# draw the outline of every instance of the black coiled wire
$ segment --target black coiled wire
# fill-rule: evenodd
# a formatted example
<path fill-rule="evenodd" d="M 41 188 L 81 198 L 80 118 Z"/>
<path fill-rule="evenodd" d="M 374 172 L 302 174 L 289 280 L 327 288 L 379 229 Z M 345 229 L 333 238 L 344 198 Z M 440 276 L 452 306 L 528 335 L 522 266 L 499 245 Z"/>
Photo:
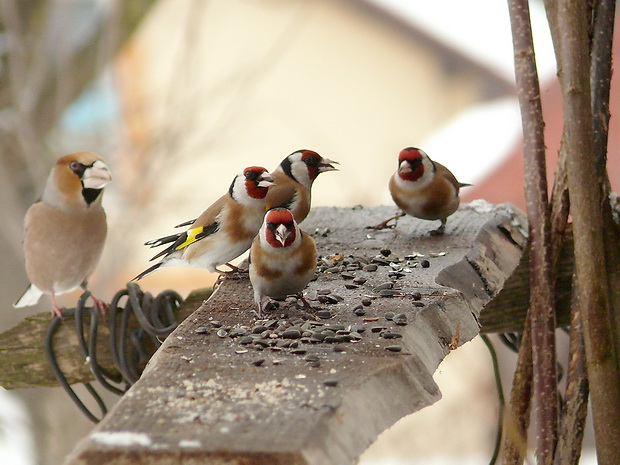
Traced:
<path fill-rule="evenodd" d="M 86 389 L 96 402 L 101 412 L 99 417 L 92 413 L 72 388 L 59 366 L 53 346 L 53 338 L 59 327 L 70 317 L 74 317 L 74 323 L 80 349 L 95 379 L 107 390 L 117 395 L 122 395 L 137 381 L 149 357 L 149 347 L 156 349 L 162 342 L 178 325 L 173 311 L 184 301 L 177 292 L 170 290 L 164 291 L 154 298 L 150 293 L 142 291 L 136 283 L 130 281 L 125 289 L 118 291 L 111 301 L 108 316 L 110 333 L 109 344 L 114 363 L 121 376 L 112 374 L 100 365 L 97 360 L 97 337 L 100 315 L 96 308 L 86 306 L 86 302 L 90 296 L 90 291 L 85 291 L 77 302 L 76 308 L 63 310 L 62 317 L 56 317 L 52 319 L 46 335 L 45 344 L 45 352 L 54 373 L 60 384 L 80 410 L 94 423 L 99 422 L 107 412 L 106 405 L 91 383 L 83 383 Z M 138 324 L 138 328 L 130 329 L 130 322 L 133 318 Z M 87 330 L 84 316 L 89 315 L 90 324 Z M 124 299 L 124 306 L 120 303 Z"/>

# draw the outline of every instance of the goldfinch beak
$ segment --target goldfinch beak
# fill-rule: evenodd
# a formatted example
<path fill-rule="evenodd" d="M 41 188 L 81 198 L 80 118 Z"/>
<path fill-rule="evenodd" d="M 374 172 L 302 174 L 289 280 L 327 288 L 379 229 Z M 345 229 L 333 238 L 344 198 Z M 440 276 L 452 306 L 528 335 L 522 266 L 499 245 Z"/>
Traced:
<path fill-rule="evenodd" d="M 275 236 L 278 241 L 284 246 L 286 240 L 290 234 L 290 232 L 284 224 L 280 224 L 276 229 L 275 232 Z"/>
<path fill-rule="evenodd" d="M 101 189 L 111 181 L 111 175 L 109 170 L 105 163 L 98 160 L 90 167 L 85 170 L 82 178 L 82 182 L 85 188 L 96 189 Z"/>
<path fill-rule="evenodd" d="M 339 163 L 326 158 L 322 158 L 321 161 L 318 166 L 319 172 L 323 172 L 336 170 L 338 169 L 332 165 L 335 164 L 339 164 Z"/>
<path fill-rule="evenodd" d="M 403 160 L 400 165 L 399 168 L 399 173 L 402 173 L 407 174 L 412 172 L 411 164 L 406 160 Z"/>
<path fill-rule="evenodd" d="M 263 173 L 259 178 L 258 187 L 269 187 L 275 185 L 273 181 L 273 179 L 269 173 Z"/>

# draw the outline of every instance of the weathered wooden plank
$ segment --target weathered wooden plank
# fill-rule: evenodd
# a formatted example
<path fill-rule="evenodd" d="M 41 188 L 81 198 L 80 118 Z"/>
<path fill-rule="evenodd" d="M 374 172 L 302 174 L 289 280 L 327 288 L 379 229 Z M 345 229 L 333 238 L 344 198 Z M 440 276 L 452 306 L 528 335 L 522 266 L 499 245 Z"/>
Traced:
<path fill-rule="evenodd" d="M 347 289 L 340 273 L 322 272 L 309 287 L 309 293 L 328 288 L 344 298 L 341 302 L 325 306 L 335 315 L 322 323 L 345 326 L 356 325 L 365 327 L 358 342 L 322 343 L 298 343 L 307 354 L 296 353 L 281 336 L 273 339 L 276 349 L 240 344 L 241 337 L 218 336 L 211 323 L 217 319 L 224 327 L 236 329 L 254 326 L 252 294 L 248 279 L 225 280 L 213 296 L 171 334 L 149 364 L 142 377 L 68 459 L 68 464 L 306 464 L 339 465 L 351 463 L 382 431 L 403 416 L 436 402 L 441 395 L 431 376 L 445 355 L 479 333 L 479 310 L 496 294 L 519 261 L 526 238 L 523 216 L 509 207 L 477 203 L 475 207 L 466 205 L 449 219 L 446 237 L 434 237 L 427 234 L 435 224 L 404 217 L 395 230 L 369 231 L 363 227 L 375 224 L 394 212 L 395 208 L 317 208 L 301 227 L 314 234 L 321 256 L 360 256 L 372 258 L 388 247 L 394 256 L 404 257 L 415 252 L 425 255 L 405 262 L 403 276 L 395 280 L 402 289 L 399 296 L 381 297 L 375 287 L 389 280 L 390 266 L 379 266 L 378 271 L 349 271 L 368 280 L 357 289 Z M 285 303 L 269 317 L 283 321 L 305 315 L 291 303 Z M 386 319 L 386 312 L 406 314 L 407 324 L 401 327 Z M 372 301 L 361 317 L 352 311 L 366 295 Z M 401 334 L 400 339 L 385 339 L 386 331 Z M 398 344 L 403 351 L 393 353 L 385 348 Z M 386 330 L 373 333 L 374 326 L 385 326 Z"/>
<path fill-rule="evenodd" d="M 486 333 L 513 332 L 521 332 L 524 325 L 526 313 L 529 306 L 530 290 L 530 265 L 528 249 L 526 248 L 518 266 L 506 281 L 501 291 L 485 307 L 480 316 L 481 332 Z M 557 268 L 557 280 L 555 288 L 556 312 L 556 320 L 558 327 L 567 327 L 570 322 L 570 317 L 572 285 L 572 281 L 574 270 L 574 245 L 571 225 L 569 224 L 560 252 Z"/>
<path fill-rule="evenodd" d="M 50 312 L 44 312 L 26 318 L 12 328 L 0 334 L 0 387 L 8 390 L 22 388 L 58 386 L 59 383 L 47 359 L 44 347 L 44 343 L 50 323 Z M 74 317 L 66 317 L 53 338 L 54 351 L 60 368 L 70 384 L 90 382 L 94 379 L 89 365 L 85 359 L 79 346 Z M 113 376 L 120 375 L 111 354 L 109 342 L 110 333 L 109 318 L 102 317 L 98 326 L 97 339 L 97 362 Z M 175 311 L 175 316 L 180 322 L 196 309 L 209 294 L 210 290 L 205 289 L 191 294 Z M 132 329 L 139 325 L 133 316 L 128 327 Z M 89 328 L 90 318 L 85 316 L 85 328 Z M 152 354 L 154 350 L 145 346 L 146 354 Z"/>

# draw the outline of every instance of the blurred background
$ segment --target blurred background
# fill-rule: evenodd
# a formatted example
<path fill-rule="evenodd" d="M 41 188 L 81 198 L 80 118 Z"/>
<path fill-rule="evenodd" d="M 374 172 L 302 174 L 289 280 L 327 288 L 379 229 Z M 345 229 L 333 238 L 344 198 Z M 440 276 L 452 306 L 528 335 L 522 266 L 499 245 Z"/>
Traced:
<path fill-rule="evenodd" d="M 451 169 L 460 181 L 475 184 L 461 192 L 464 202 L 479 198 L 524 208 L 520 121 L 513 74 L 513 58 L 507 4 L 491 0 L 416 2 L 390 0 L 7 0 L 0 2 L 0 211 L 2 219 L 0 250 L 0 330 L 7 330 L 28 314 L 49 311 L 49 299 L 26 311 L 10 307 L 27 285 L 21 248 L 22 222 L 26 209 L 39 196 L 50 168 L 59 156 L 82 149 L 98 152 L 107 159 L 114 178 L 104 194 L 110 234 L 99 266 L 90 283 L 94 294 L 107 299 L 146 266 L 152 251 L 142 246 L 145 241 L 171 233 L 173 225 L 195 217 L 227 189 L 234 175 L 246 165 L 261 165 L 273 170 L 286 155 L 304 147 L 340 163 L 340 171 L 320 176 L 313 190 L 313 205 L 346 206 L 392 204 L 386 186 L 402 147 L 417 146 Z M 447 357 L 435 376 L 445 397 L 435 405 L 404 419 L 384 434 L 361 458 L 362 465 L 487 463 L 493 448 L 497 411 L 496 395 L 489 355 L 478 338 Z M 0 463 L 56 465 L 92 427 L 60 389 L 0 390 Z M 549 171 L 553 173 L 561 132 L 561 99 L 555 75 L 555 63 L 542 2 L 530 2 L 546 123 Z M 210 285 L 216 277 L 202 270 L 168 268 L 143 279 L 141 287 L 154 293 L 173 287 L 184 296 L 193 289 Z M 609 169 L 613 188 L 620 180 L 618 124 L 614 109 L 618 103 L 615 83 L 612 87 Z M 502 351 L 505 385 L 508 390 L 515 357 Z M 61 296 L 59 304 L 74 306 L 78 293 Z"/>

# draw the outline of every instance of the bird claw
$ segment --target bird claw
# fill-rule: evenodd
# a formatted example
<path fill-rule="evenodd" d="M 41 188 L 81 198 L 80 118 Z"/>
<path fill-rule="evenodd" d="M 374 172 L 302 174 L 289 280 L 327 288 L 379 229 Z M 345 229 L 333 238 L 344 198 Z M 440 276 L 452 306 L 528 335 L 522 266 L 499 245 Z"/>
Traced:
<path fill-rule="evenodd" d="M 215 271 L 228 279 L 232 279 L 239 280 L 249 273 L 250 270 L 242 269 L 229 263 L 224 264 L 232 269 L 228 270 L 230 271 L 226 271 L 215 268 Z"/>
<path fill-rule="evenodd" d="M 388 222 L 392 220 L 394 218 L 392 218 L 373 226 L 366 226 L 365 229 L 373 230 L 394 229 L 396 226 L 396 221 L 393 225 L 388 225 Z"/>
<path fill-rule="evenodd" d="M 406 213 L 402 212 L 401 212 L 400 213 L 394 216 L 389 218 L 382 222 L 376 225 L 372 226 L 366 226 L 365 230 L 366 229 L 377 230 L 389 229 L 393 229 L 396 227 L 398 219 L 406 215 Z M 387 224 L 394 219 L 394 224 L 390 225 Z"/>
<path fill-rule="evenodd" d="M 110 306 L 109 304 L 91 295 L 91 297 L 93 301 L 95 309 L 103 316 L 105 316 L 107 310 L 109 310 Z"/>
<path fill-rule="evenodd" d="M 51 310 L 51 317 L 52 319 L 57 317 L 62 319 L 64 317 L 63 316 L 62 312 L 67 309 L 65 307 L 61 307 L 53 306 Z"/>

